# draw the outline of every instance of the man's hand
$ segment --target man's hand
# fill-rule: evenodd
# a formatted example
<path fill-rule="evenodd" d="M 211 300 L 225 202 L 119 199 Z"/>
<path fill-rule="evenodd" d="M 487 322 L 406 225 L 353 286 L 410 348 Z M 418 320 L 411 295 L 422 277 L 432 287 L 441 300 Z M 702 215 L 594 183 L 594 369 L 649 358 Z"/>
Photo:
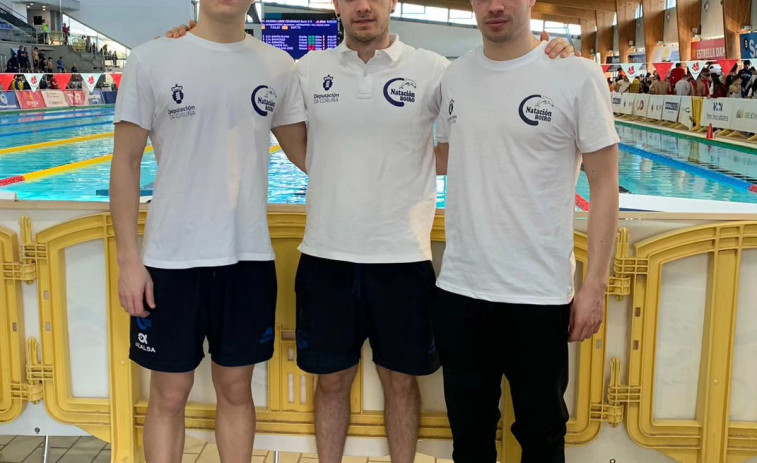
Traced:
<path fill-rule="evenodd" d="M 585 285 L 580 289 L 571 306 L 570 321 L 569 342 L 582 342 L 597 333 L 603 321 L 604 311 L 605 292 L 601 286 L 591 285 Z"/>
<path fill-rule="evenodd" d="M 580 51 L 575 51 L 572 45 L 559 37 L 550 41 L 549 40 L 549 36 L 546 31 L 542 31 L 540 37 L 540 41 L 549 41 L 547 46 L 544 52 L 547 54 L 553 59 L 558 57 L 565 58 L 573 54 L 579 58 L 581 55 Z"/>
<path fill-rule="evenodd" d="M 144 318 L 149 316 L 149 313 L 143 304 L 143 300 L 147 300 L 147 304 L 151 309 L 155 309 L 153 282 L 148 271 L 140 261 L 136 260 L 128 263 L 123 263 L 119 265 L 119 300 L 123 308 L 129 315 Z"/>
<path fill-rule="evenodd" d="M 182 37 L 190 30 L 194 28 L 198 24 L 193 20 L 189 20 L 189 26 L 185 25 L 181 25 L 173 28 L 165 33 L 165 37 L 174 39 Z"/>

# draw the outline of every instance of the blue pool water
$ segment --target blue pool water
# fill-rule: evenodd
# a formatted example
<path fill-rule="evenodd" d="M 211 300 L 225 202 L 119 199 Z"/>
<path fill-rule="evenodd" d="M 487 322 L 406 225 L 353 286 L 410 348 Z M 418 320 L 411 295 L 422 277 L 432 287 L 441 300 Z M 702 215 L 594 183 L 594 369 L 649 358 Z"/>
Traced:
<path fill-rule="evenodd" d="M 671 197 L 757 203 L 757 194 L 747 191 L 742 185 L 757 182 L 757 150 L 738 150 L 702 144 L 696 141 L 620 124 L 616 124 L 621 140 L 621 150 L 619 162 L 620 186 L 629 193 Z M 112 132 L 113 107 L 98 107 L 50 113 L 0 114 L 0 149 Z M 105 162 L 97 165 L 31 182 L 10 185 L 0 190 L 15 192 L 20 200 L 107 201 L 108 197 L 101 192 L 108 189 L 110 164 Z M 0 155 L 0 179 L 11 177 L 108 154 L 112 152 L 112 137 L 46 148 Z M 304 204 L 307 178 L 287 160 L 281 151 L 270 156 L 269 202 L 273 204 Z M 153 154 L 146 154 L 142 162 L 141 185 L 148 189 L 154 180 L 157 168 Z M 576 192 L 590 201 L 588 184 L 585 175 L 581 172 Z M 438 207 L 444 207 L 445 177 L 437 177 Z"/>

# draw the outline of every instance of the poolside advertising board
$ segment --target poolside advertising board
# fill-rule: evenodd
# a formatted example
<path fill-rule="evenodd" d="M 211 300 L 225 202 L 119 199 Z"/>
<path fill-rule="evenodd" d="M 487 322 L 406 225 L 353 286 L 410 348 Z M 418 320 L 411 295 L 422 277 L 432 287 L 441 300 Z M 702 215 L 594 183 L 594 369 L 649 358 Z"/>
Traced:
<path fill-rule="evenodd" d="M 38 109 L 46 107 L 45 102 L 42 96 L 39 92 L 28 91 L 15 91 L 19 106 L 22 109 Z"/>
<path fill-rule="evenodd" d="M 662 120 L 662 114 L 664 103 L 664 95 L 650 95 L 648 104 L 649 108 L 646 117 L 657 120 Z"/>
<path fill-rule="evenodd" d="M 701 125 L 705 127 L 712 123 L 713 128 L 731 129 L 735 114 L 737 99 L 729 98 L 717 98 L 715 99 L 704 99 L 702 110 Z"/>
<path fill-rule="evenodd" d="M 631 115 L 633 114 L 634 103 L 636 94 L 624 93 L 622 96 L 622 101 L 621 112 L 622 114 Z"/>
<path fill-rule="evenodd" d="M 65 97 L 67 101 L 69 106 L 87 106 L 87 99 L 86 99 L 83 91 L 66 90 L 68 91 L 64 91 Z"/>
<path fill-rule="evenodd" d="M 13 110 L 18 109 L 18 104 L 16 96 L 14 92 L 0 92 L 0 111 L 5 110 Z"/>
<path fill-rule="evenodd" d="M 684 125 L 690 129 L 694 127 L 695 123 L 694 124 L 692 101 L 690 96 L 681 96 L 680 99 L 679 113 L 678 118 L 678 122 Z"/>
<path fill-rule="evenodd" d="M 679 113 L 681 101 L 681 97 L 679 96 L 669 95 L 664 97 L 664 101 L 662 115 L 662 120 L 673 122 L 677 122 L 679 117 Z"/>
<path fill-rule="evenodd" d="M 649 94 L 636 94 L 633 110 L 633 115 L 641 117 L 647 117 L 648 110 Z"/>
<path fill-rule="evenodd" d="M 90 105 L 100 105 L 104 104 L 102 93 L 100 90 L 94 90 L 93 92 L 88 94 L 87 97 L 87 104 Z"/>
<path fill-rule="evenodd" d="M 732 124 L 732 129 L 753 133 L 757 133 L 757 100 L 747 99 L 738 99 L 735 104 L 736 108 L 734 118 Z"/>
<path fill-rule="evenodd" d="M 622 98 L 622 94 L 614 92 L 611 95 L 612 104 L 613 112 L 618 114 L 621 113 Z"/>
<path fill-rule="evenodd" d="M 67 101 L 64 93 L 60 90 L 42 90 L 41 93 L 47 107 L 50 108 L 55 108 L 68 107 L 69 105 Z"/>

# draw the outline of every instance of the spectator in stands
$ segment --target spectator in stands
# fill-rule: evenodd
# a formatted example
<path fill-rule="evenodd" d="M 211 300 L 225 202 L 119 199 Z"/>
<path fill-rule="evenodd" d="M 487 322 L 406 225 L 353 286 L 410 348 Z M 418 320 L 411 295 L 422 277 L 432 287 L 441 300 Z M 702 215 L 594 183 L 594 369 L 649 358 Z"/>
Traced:
<path fill-rule="evenodd" d="M 628 88 L 628 93 L 633 93 L 637 94 L 640 93 L 641 89 L 641 83 L 638 77 L 635 77 L 633 81 L 630 84 Z"/>
<path fill-rule="evenodd" d="M 71 73 L 78 73 L 79 71 L 75 63 L 74 65 L 72 65 L 71 69 Z"/>
<path fill-rule="evenodd" d="M 741 79 L 737 76 L 732 79 L 732 82 L 728 90 L 728 97 L 733 98 L 741 98 L 742 96 Z"/>
<path fill-rule="evenodd" d="M 692 92 L 692 96 L 699 96 L 706 97 L 710 95 L 710 91 L 711 75 L 709 69 L 704 69 L 698 78 L 694 82 L 694 91 Z"/>
<path fill-rule="evenodd" d="M 747 98 L 751 98 L 753 97 L 751 91 L 755 83 L 757 83 L 757 68 L 753 67 L 752 67 L 750 71 L 752 76 L 748 82 L 747 81 L 746 92 L 743 92 Z"/>
<path fill-rule="evenodd" d="M 728 87 L 720 80 L 720 76 L 716 74 L 712 74 L 712 98 L 720 98 L 727 97 L 728 93 Z"/>
<path fill-rule="evenodd" d="M 43 75 L 43 76 L 40 80 L 38 88 L 41 90 L 46 90 L 50 87 L 49 86 L 46 76 Z"/>
<path fill-rule="evenodd" d="M 23 90 L 24 88 L 23 76 L 20 74 L 16 74 L 13 81 L 12 81 L 10 86 L 10 90 Z"/>
<path fill-rule="evenodd" d="M 64 64 L 62 56 L 60 56 L 57 62 L 57 72 L 62 73 L 64 72 Z"/>
<path fill-rule="evenodd" d="M 6 62 L 6 68 L 5 73 L 16 73 L 20 72 L 20 64 L 16 53 L 11 50 L 11 55 L 10 59 Z"/>
<path fill-rule="evenodd" d="M 45 72 L 49 73 L 53 73 L 54 71 L 54 65 L 52 57 L 48 57 L 45 66 Z"/>
<path fill-rule="evenodd" d="M 653 77 L 653 81 L 650 87 L 649 92 L 650 94 L 659 95 L 668 95 L 668 87 L 667 82 L 661 81 L 659 75 L 656 75 Z"/>
<path fill-rule="evenodd" d="M 691 78 L 682 78 L 677 81 L 674 88 L 675 95 L 682 96 L 692 96 L 692 85 L 689 80 Z"/>
<path fill-rule="evenodd" d="M 19 46 L 18 53 L 18 57 L 20 68 L 22 72 L 31 72 L 31 65 L 28 50 L 27 52 L 25 46 Z"/>
<path fill-rule="evenodd" d="M 60 89 L 58 82 L 54 75 L 51 75 L 50 78 L 50 89 L 56 90 Z"/>
<path fill-rule="evenodd" d="M 670 80 L 671 92 L 675 89 L 678 82 L 683 79 L 685 75 L 685 71 L 682 67 L 680 62 L 675 65 L 674 69 L 670 71 Z"/>
<path fill-rule="evenodd" d="M 738 74 L 740 82 L 740 86 L 742 93 L 741 97 L 745 97 L 749 82 L 752 78 L 752 68 L 751 63 L 748 59 L 743 62 L 743 68 Z"/>
<path fill-rule="evenodd" d="M 617 89 L 616 91 L 620 93 L 624 93 L 628 92 L 630 86 L 630 82 L 627 76 L 628 75 L 623 75 L 622 79 L 618 82 Z"/>
<path fill-rule="evenodd" d="M 41 25 L 42 39 L 42 40 L 44 44 L 48 44 L 49 32 L 49 26 L 44 18 Z"/>
<path fill-rule="evenodd" d="M 651 85 L 653 81 L 652 76 L 649 72 L 641 81 L 641 93 L 643 93 L 648 94 L 650 90 Z"/>
<path fill-rule="evenodd" d="M 39 51 L 38 47 L 34 47 L 33 50 L 32 55 L 33 67 L 36 69 L 40 68 L 39 67 Z"/>
<path fill-rule="evenodd" d="M 64 45 L 68 45 L 69 43 L 70 30 L 69 25 L 68 27 L 66 23 L 63 23 L 62 28 L 62 32 L 64 36 Z"/>

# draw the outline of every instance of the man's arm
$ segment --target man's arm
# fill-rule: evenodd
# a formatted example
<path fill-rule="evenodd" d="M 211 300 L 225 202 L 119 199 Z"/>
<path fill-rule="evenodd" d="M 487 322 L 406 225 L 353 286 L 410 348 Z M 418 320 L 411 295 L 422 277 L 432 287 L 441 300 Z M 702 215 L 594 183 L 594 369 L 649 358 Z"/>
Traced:
<path fill-rule="evenodd" d="M 291 162 L 303 172 L 307 173 L 305 164 L 307 147 L 307 131 L 305 122 L 298 122 L 300 123 L 291 124 L 277 127 L 272 129 L 273 133 L 287 157 Z"/>
<path fill-rule="evenodd" d="M 449 143 L 438 142 L 434 149 L 436 161 L 436 171 L 437 175 L 447 175 L 448 156 L 449 148 Z"/>
<path fill-rule="evenodd" d="M 581 288 L 574 301 L 572 306 L 569 341 L 579 342 L 589 338 L 598 331 L 603 319 L 605 295 L 609 278 L 609 269 L 616 237 L 618 214 L 618 147 L 614 144 L 595 152 L 583 154 L 583 163 L 590 189 L 590 206 L 588 228 L 588 261 L 586 275 Z"/>
<path fill-rule="evenodd" d="M 115 125 L 113 158 L 111 164 L 110 193 L 110 209 L 115 232 L 119 270 L 119 299 L 122 306 L 131 316 L 145 317 L 149 315 L 143 305 L 143 297 L 147 299 L 148 304 L 151 308 L 155 308 L 152 281 L 142 262 L 137 243 L 137 227 L 139 203 L 139 186 L 141 161 L 148 138 L 148 131 L 134 124 L 126 122 L 120 122 Z"/>

